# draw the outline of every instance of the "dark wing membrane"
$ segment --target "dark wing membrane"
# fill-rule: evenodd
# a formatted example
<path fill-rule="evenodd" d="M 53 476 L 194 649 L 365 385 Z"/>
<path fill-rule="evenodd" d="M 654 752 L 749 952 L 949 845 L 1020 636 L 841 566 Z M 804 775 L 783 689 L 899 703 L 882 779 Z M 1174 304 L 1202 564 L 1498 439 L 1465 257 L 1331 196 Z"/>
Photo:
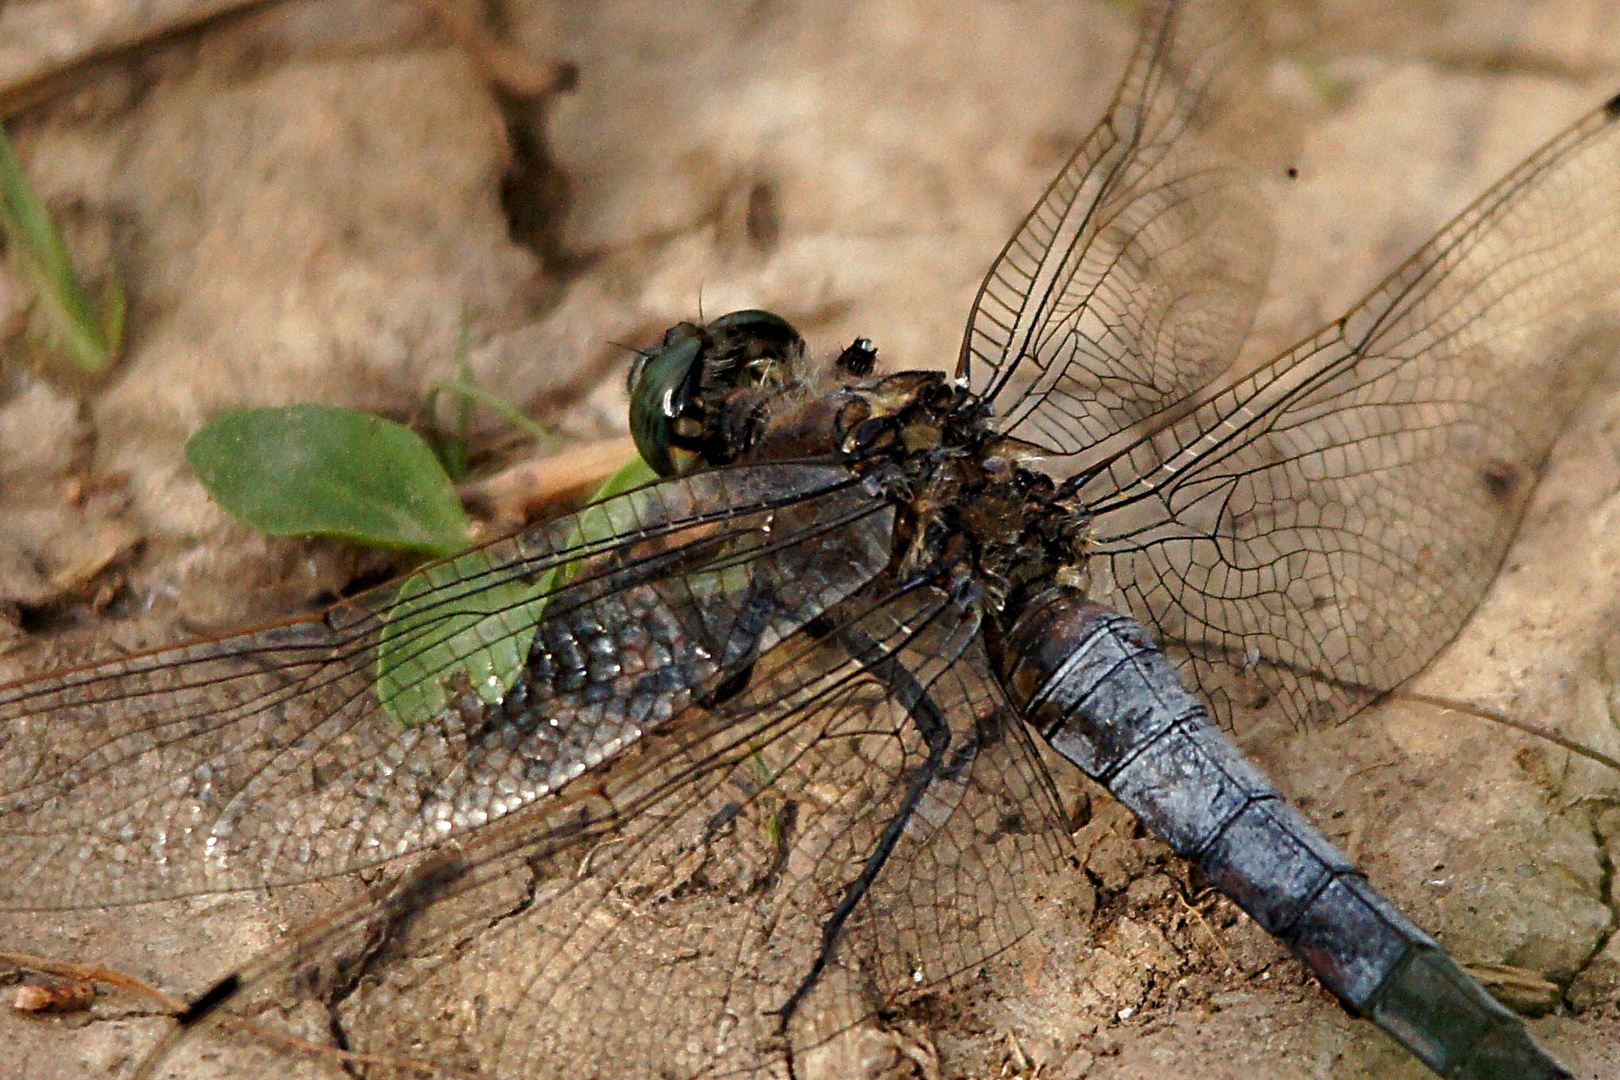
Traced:
<path fill-rule="evenodd" d="M 390 590 L 300 621 L 13 685 L 0 691 L 0 906 L 0 911 L 84 907 L 321 879 L 405 855 L 511 814 L 545 797 L 704 697 L 745 676 L 757 656 L 866 583 L 888 562 L 890 510 L 838 466 L 777 464 L 727 469 L 644 488 L 458 559 L 413 601 L 401 647 L 409 690 L 485 656 L 469 626 L 500 645 L 528 619 L 532 642 L 521 683 L 488 703 L 467 674 L 452 674 L 442 710 L 418 723 L 403 723 L 378 704 L 378 642 L 390 622 Z"/>
<path fill-rule="evenodd" d="M 1261 84 L 1255 28 L 1233 18 L 1233 4 L 1149 4 L 1140 43 L 1107 115 L 1050 186 L 993 265 L 974 304 L 957 371 L 1005 415 L 999 429 L 1058 454 L 1077 453 L 1178 402 L 1231 368 L 1266 282 L 1273 243 L 1265 207 L 1227 147 Z"/>
<path fill-rule="evenodd" d="M 228 1007 L 241 1017 L 266 1004 L 285 1016 L 289 997 L 348 987 L 327 1001 L 353 1050 L 413 1059 L 399 1070 L 373 1069 L 366 1075 L 470 1075 L 515 1080 L 546 1076 L 634 1078 L 755 1075 L 780 1070 L 783 1057 L 821 1058 L 819 1075 L 854 1075 L 836 1064 L 860 1022 L 881 1006 L 970 970 L 1015 943 L 1034 923 L 1022 900 L 1038 871 L 1061 869 L 1066 837 L 1052 792 L 1020 724 L 1012 723 L 984 661 L 976 617 L 930 587 L 895 595 L 867 590 L 761 659 L 750 686 L 712 709 L 695 706 L 615 759 L 595 777 L 471 837 L 464 850 L 426 865 L 391 890 L 388 905 L 362 907 L 282 946 L 242 973 L 243 991 Z M 352 956 L 364 979 L 310 978 L 299 965 L 334 956 Z"/>
<path fill-rule="evenodd" d="M 1620 298 L 1620 127 L 1608 105 L 1573 126 L 1509 174 L 1343 318 L 1113 460 L 1081 493 L 1095 492 L 1097 589 L 1157 628 L 1165 643 L 1182 646 L 1200 687 L 1221 705 L 1224 677 L 1243 670 L 1258 675 L 1295 721 L 1334 720 L 1416 672 L 1457 631 L 1494 576 L 1551 445 L 1598 366 L 1602 333 L 1613 324 Z"/>

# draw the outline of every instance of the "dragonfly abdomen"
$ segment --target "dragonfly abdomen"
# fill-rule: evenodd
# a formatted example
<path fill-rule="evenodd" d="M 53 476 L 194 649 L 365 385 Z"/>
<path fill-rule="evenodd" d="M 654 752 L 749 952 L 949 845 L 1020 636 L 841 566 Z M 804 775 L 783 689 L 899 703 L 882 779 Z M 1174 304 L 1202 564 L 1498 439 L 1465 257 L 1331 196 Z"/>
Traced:
<path fill-rule="evenodd" d="M 1292 807 L 1215 723 L 1140 624 L 1066 589 L 1051 589 L 1026 607 L 1000 651 L 1001 674 L 1014 702 L 1055 750 L 1099 782 L 1267 931 L 1288 946 L 1351 1011 L 1372 1020 L 1440 1075 L 1471 1080 L 1539 1080 L 1571 1076 L 1539 1047 L 1522 1021 L 1495 1000 L 1427 935 L 1366 881 L 1354 865 Z"/>

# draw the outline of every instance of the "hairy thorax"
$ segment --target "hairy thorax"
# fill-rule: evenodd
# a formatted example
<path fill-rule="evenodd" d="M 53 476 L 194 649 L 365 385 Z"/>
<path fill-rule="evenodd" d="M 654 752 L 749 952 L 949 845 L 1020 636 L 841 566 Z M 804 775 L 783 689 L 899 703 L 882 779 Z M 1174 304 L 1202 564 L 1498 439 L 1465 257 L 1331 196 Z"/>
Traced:
<path fill-rule="evenodd" d="M 943 585 L 962 586 L 973 580 L 991 611 L 1003 612 L 1053 581 L 1070 582 L 1083 567 L 1089 518 L 1074 492 L 1077 482 L 1060 483 L 1029 465 L 1030 446 L 993 431 L 990 412 L 977 397 L 939 372 L 911 371 L 875 378 L 853 378 L 824 396 L 808 398 L 786 389 L 772 402 L 762 436 L 738 460 L 749 461 L 834 456 L 864 480 L 869 490 L 897 505 L 891 574 L 903 582 L 931 577 Z"/>

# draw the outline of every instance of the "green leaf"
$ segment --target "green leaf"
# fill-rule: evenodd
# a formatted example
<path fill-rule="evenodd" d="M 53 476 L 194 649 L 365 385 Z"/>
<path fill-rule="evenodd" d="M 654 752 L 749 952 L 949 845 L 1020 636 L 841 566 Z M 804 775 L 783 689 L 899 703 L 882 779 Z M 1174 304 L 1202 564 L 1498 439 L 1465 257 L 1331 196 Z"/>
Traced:
<path fill-rule="evenodd" d="M 641 457 L 637 456 L 616 471 L 605 480 L 589 498 L 588 503 L 596 503 L 661 479 L 658 475 Z"/>
<path fill-rule="evenodd" d="M 108 277 L 99 306 L 92 303 L 80 281 L 61 236 L 29 184 L 4 129 L 0 125 L 0 227 L 17 266 L 33 287 L 50 337 L 74 366 L 92 375 L 106 370 L 121 349 L 124 326 L 124 291 L 115 274 Z"/>
<path fill-rule="evenodd" d="M 549 599 L 574 578 L 579 561 L 560 562 L 530 578 L 499 564 L 499 546 L 469 552 L 450 561 L 425 568 L 406 580 L 388 611 L 379 640 L 377 693 L 381 704 L 400 727 L 407 729 L 427 724 L 444 714 L 454 696 L 471 689 L 486 705 L 497 705 L 520 679 Z M 597 544 L 612 538 L 619 528 L 614 515 L 601 501 L 659 478 L 637 457 L 603 483 L 573 521 L 581 545 Z"/>
<path fill-rule="evenodd" d="M 186 445 L 187 459 L 214 500 L 232 515 L 272 536 L 332 536 L 363 544 L 447 556 L 465 549 L 470 525 L 447 475 L 421 437 L 399 424 L 352 409 L 308 404 L 285 407 L 234 410 L 209 421 Z"/>
<path fill-rule="evenodd" d="M 431 565 L 407 578 L 387 613 L 379 640 L 377 693 L 380 703 L 402 729 L 428 723 L 445 712 L 453 695 L 473 690 L 486 705 L 497 705 L 521 675 L 548 598 L 561 567 L 553 567 L 532 580 L 504 574 L 487 550 L 475 550 L 449 561 Z"/>

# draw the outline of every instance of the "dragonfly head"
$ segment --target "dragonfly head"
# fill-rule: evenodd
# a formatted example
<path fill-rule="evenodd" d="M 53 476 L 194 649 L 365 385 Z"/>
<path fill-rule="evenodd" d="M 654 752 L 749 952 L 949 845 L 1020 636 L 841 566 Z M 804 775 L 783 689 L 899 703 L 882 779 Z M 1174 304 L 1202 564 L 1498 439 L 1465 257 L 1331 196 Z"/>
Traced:
<path fill-rule="evenodd" d="M 802 380 L 806 350 L 802 336 L 785 320 L 770 312 L 750 309 L 729 313 L 701 326 L 685 321 L 668 330 L 660 347 L 639 354 L 629 376 L 630 428 L 641 457 L 661 476 L 676 476 L 733 461 L 757 441 L 767 421 L 769 400 Z"/>

